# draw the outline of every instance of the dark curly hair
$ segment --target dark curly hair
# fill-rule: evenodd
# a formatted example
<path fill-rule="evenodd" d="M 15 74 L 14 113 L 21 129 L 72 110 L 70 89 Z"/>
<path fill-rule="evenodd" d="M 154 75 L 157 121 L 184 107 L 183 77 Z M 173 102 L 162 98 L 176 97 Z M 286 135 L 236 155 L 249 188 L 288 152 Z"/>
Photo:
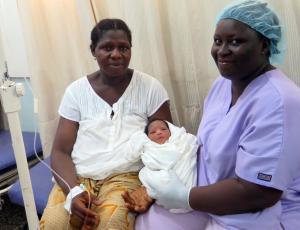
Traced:
<path fill-rule="evenodd" d="M 154 119 L 149 119 L 144 131 L 147 136 L 149 132 L 149 128 L 150 124 L 154 122 L 155 121 L 161 121 L 165 123 L 168 129 L 169 129 L 169 127 L 168 123 L 164 120 L 156 118 L 152 118 Z"/>
<path fill-rule="evenodd" d="M 101 39 L 106 32 L 110 30 L 121 30 L 125 32 L 128 38 L 128 40 L 130 44 L 131 47 L 132 45 L 132 37 L 131 32 L 129 28 L 125 22 L 123 20 L 114 18 L 115 19 L 104 19 L 98 22 L 92 30 L 91 33 L 91 41 L 90 48 L 92 52 L 93 52 L 97 45 L 97 44 Z"/>

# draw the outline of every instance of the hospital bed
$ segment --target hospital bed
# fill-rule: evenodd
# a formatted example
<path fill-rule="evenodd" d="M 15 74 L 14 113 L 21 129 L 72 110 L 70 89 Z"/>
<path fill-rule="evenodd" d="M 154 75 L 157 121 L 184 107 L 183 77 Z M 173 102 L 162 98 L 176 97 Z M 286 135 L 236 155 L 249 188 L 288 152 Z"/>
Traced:
<path fill-rule="evenodd" d="M 11 201 L 17 204 L 23 205 L 22 195 L 19 182 L 17 181 L 18 175 L 14 153 L 12 145 L 11 136 L 9 131 L 5 130 L 0 130 L 0 192 L 0 197 L 2 193 L 6 193 L 7 191 Z M 38 160 L 35 155 L 34 148 L 34 132 L 22 132 L 22 133 L 26 155 L 29 167 L 30 167 L 38 163 Z M 40 140 L 39 135 L 37 135 L 36 142 L 35 146 L 37 154 L 42 158 L 42 146 Z M 39 171 L 41 170 L 39 165 L 36 166 L 30 170 L 32 174 L 32 181 L 37 176 L 42 178 L 42 175 Z M 40 198 L 38 196 L 36 202 L 38 206 Z M 36 181 L 35 179 L 35 183 L 41 184 L 41 181 Z M 43 191 L 44 187 L 40 190 Z M 51 178 L 50 181 L 51 184 Z"/>
<path fill-rule="evenodd" d="M 33 189 L 35 203 L 38 214 L 42 214 L 45 207 L 46 206 L 49 194 L 53 186 L 52 179 L 51 181 L 52 176 L 51 172 L 45 165 L 40 162 L 36 165 L 30 169 L 30 173 L 31 181 Z M 19 205 L 24 206 L 23 200 L 21 192 L 20 182 L 16 181 L 13 185 L 8 192 L 9 197 L 11 201 L 12 202 Z M 49 165 L 50 165 L 50 158 L 46 158 L 44 162 L 45 163 Z"/>
<path fill-rule="evenodd" d="M 10 132 L 6 130 L 0 130 L 0 188 L 11 185 L 15 181 L 17 177 L 17 173 L 16 164 L 11 138 Z M 34 133 L 30 132 L 22 132 L 24 143 L 27 159 L 30 166 L 35 164 L 37 161 L 34 151 L 33 142 L 34 144 Z M 36 149 L 38 154 L 42 157 L 42 148 L 39 136 L 37 134 L 36 145 Z"/>

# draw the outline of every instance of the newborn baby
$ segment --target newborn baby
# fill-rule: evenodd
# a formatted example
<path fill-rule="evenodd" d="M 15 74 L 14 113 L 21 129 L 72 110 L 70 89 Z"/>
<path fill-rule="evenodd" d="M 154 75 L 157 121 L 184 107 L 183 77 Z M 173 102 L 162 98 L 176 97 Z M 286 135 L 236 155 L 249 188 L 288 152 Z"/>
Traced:
<path fill-rule="evenodd" d="M 153 202 L 151 195 L 153 192 L 147 182 L 153 180 L 161 181 L 161 183 L 167 183 L 169 174 L 169 170 L 173 170 L 187 187 L 191 187 L 196 184 L 196 162 L 198 145 L 195 136 L 186 132 L 184 128 L 177 127 L 172 124 L 165 121 L 155 119 L 157 120 L 150 120 L 145 129 L 145 134 L 131 137 L 135 140 L 132 145 L 137 146 L 141 158 L 145 166 L 139 173 L 139 177 L 143 185 L 141 188 L 131 193 L 125 192 L 123 196 L 127 206 L 131 210 L 137 212 L 145 212 Z M 171 210 L 171 212 L 180 213 L 189 211 L 188 210 L 176 209 Z M 134 152 L 138 150 L 133 150 Z"/>

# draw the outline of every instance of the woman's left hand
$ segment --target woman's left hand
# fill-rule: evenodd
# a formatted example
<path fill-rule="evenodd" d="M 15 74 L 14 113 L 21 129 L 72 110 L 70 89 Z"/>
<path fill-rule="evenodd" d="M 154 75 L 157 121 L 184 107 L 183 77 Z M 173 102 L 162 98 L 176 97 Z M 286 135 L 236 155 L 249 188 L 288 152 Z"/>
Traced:
<path fill-rule="evenodd" d="M 130 193 L 127 191 L 122 194 L 122 196 L 125 202 L 126 207 L 131 211 L 135 212 L 142 213 L 146 212 L 152 204 L 154 200 L 149 196 L 144 186 L 143 186 L 138 189 Z"/>
<path fill-rule="evenodd" d="M 157 204 L 162 206 L 167 209 L 187 209 L 191 210 L 191 208 L 189 204 L 189 197 L 190 189 L 189 189 L 181 182 L 176 174 L 173 170 L 169 170 L 171 171 L 167 171 L 167 180 L 164 176 L 161 181 L 157 180 L 154 180 L 148 181 L 148 186 L 150 187 L 149 191 L 151 191 L 151 192 L 150 196 L 156 199 Z"/>

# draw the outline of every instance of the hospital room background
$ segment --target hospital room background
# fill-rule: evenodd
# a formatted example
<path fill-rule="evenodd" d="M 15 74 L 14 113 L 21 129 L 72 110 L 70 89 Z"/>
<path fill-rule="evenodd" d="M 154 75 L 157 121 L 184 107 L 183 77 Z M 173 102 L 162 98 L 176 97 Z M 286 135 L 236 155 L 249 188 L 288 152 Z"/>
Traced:
<path fill-rule="evenodd" d="M 23 132 L 33 132 L 37 128 L 40 138 L 44 159 L 49 156 L 58 120 L 58 106 L 65 89 L 69 83 L 97 69 L 97 64 L 90 52 L 90 31 L 96 23 L 103 18 L 122 18 L 132 30 L 133 40 L 131 67 L 150 74 L 159 80 L 166 88 L 171 100 L 171 112 L 175 124 L 183 126 L 191 133 L 195 133 L 201 118 L 203 102 L 209 88 L 219 74 L 210 54 L 216 14 L 232 0 L 191 0 L 187 1 L 177 0 L 7 0 L 0 0 L 0 80 L 6 71 L 12 81 L 23 83 L 25 90 L 25 95 L 20 98 L 22 107 L 20 114 L 21 127 Z M 300 87 L 300 0 L 267 0 L 281 17 L 283 23 L 286 43 L 285 52 L 285 61 L 281 64 L 276 64 Z M 5 113 L 0 108 L 0 129 L 9 130 Z"/>

